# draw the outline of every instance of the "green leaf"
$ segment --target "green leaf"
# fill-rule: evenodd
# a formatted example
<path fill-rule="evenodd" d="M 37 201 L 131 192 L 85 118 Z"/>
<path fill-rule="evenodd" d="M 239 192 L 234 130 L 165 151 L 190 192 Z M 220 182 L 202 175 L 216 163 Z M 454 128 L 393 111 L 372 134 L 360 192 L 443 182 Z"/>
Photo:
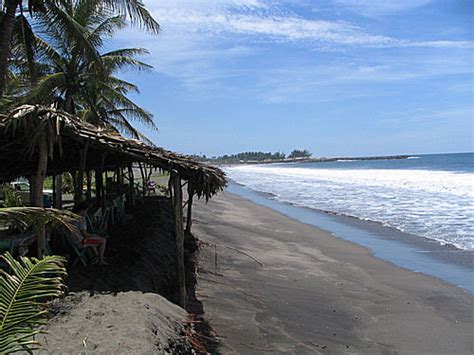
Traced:
<path fill-rule="evenodd" d="M 0 257 L 10 268 L 11 274 L 0 269 L 0 353 L 10 353 L 20 351 L 33 351 L 40 344 L 32 338 L 40 332 L 36 327 L 46 323 L 44 304 L 51 297 L 60 297 L 63 293 L 64 288 L 63 279 L 67 274 L 64 266 L 65 258 L 57 256 L 48 256 L 40 260 L 33 258 L 22 257 L 19 261 L 14 259 L 8 252 Z"/>

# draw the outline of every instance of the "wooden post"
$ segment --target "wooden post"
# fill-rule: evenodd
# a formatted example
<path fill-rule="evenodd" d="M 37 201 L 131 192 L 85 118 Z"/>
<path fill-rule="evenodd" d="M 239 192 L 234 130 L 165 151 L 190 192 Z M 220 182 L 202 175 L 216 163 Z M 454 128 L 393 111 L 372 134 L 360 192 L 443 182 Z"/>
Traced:
<path fill-rule="evenodd" d="M 90 170 L 89 169 L 86 173 L 87 188 L 86 189 L 86 200 L 90 201 L 92 197 L 92 171 Z"/>
<path fill-rule="evenodd" d="M 104 208 L 105 204 L 106 192 L 104 187 L 104 173 L 104 169 L 106 156 L 106 152 L 101 155 L 101 163 L 100 167 L 98 171 L 96 171 L 96 183 L 96 187 L 101 189 L 100 190 L 100 198 L 97 199 L 100 207 Z M 106 176 L 105 176 L 106 179 L 108 177 Z M 97 177 L 99 177 L 98 181 Z"/>
<path fill-rule="evenodd" d="M 130 205 L 132 208 L 135 204 L 134 182 L 134 177 L 133 168 L 131 164 L 130 166 L 128 166 L 129 185 L 129 191 L 130 189 L 129 195 L 130 193 L 129 200 Z"/>
<path fill-rule="evenodd" d="M 62 174 L 58 174 L 53 176 L 53 204 L 54 208 L 58 209 L 62 209 Z"/>
<path fill-rule="evenodd" d="M 122 181 L 123 181 L 122 176 L 122 170 L 123 169 L 119 168 L 117 169 L 116 170 L 116 192 L 117 196 L 119 196 L 121 195 Z"/>
<path fill-rule="evenodd" d="M 80 164 L 77 176 L 77 182 L 76 180 L 77 185 L 74 198 L 74 204 L 76 205 L 82 201 L 83 195 L 83 190 L 84 174 L 86 167 L 87 154 L 89 143 L 90 142 L 86 142 L 84 146 L 80 151 Z"/>
<path fill-rule="evenodd" d="M 139 166 L 139 167 L 142 179 L 142 194 L 144 198 L 146 195 L 147 188 L 146 183 L 146 177 L 142 163 L 140 161 Z"/>
<path fill-rule="evenodd" d="M 95 172 L 95 180 L 96 198 L 96 202 L 98 208 L 99 206 L 100 208 L 102 199 L 103 191 L 103 179 L 102 172 L 100 169 L 96 169 Z"/>
<path fill-rule="evenodd" d="M 39 207 L 43 207 L 43 187 L 46 174 L 48 157 L 47 150 L 47 144 L 45 139 L 41 137 L 38 147 L 38 164 L 36 173 L 34 176 L 32 189 L 33 193 L 31 204 L 33 206 Z"/>
<path fill-rule="evenodd" d="M 33 190 L 31 205 L 38 207 L 43 207 L 43 187 L 46 174 L 48 159 L 48 149 L 46 140 L 43 135 L 40 139 L 38 147 L 38 164 L 36 173 L 33 180 Z M 44 229 L 37 233 L 37 256 L 39 259 L 43 258 L 45 250 L 46 240 L 46 234 Z"/>
<path fill-rule="evenodd" d="M 192 208 L 194 193 L 194 189 L 192 181 L 188 181 L 188 200 L 187 213 L 186 228 L 185 233 L 186 237 L 191 235 L 192 221 Z"/>
<path fill-rule="evenodd" d="M 178 303 L 182 308 L 186 308 L 187 295 L 186 292 L 185 264 L 184 259 L 184 239 L 183 220 L 182 197 L 181 180 L 176 170 L 171 171 L 171 177 L 173 189 L 173 212 L 175 229 L 177 260 L 177 268 L 178 280 L 179 296 Z"/>

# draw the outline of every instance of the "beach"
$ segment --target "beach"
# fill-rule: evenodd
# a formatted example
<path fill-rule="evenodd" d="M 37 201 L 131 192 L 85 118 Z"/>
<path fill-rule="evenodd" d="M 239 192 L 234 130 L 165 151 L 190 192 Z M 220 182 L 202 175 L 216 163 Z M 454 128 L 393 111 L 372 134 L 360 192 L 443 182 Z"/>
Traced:
<path fill-rule="evenodd" d="M 203 304 L 205 318 L 209 321 L 220 341 L 219 350 L 223 353 L 258 353 L 271 352 L 280 353 L 449 354 L 469 354 L 474 351 L 473 330 L 473 296 L 467 291 L 433 277 L 403 269 L 373 256 L 369 249 L 335 237 L 325 231 L 299 221 L 235 195 L 225 192 L 215 197 L 207 204 L 200 202 L 195 207 L 194 235 L 202 242 L 201 258 L 198 262 L 198 282 L 196 294 Z"/>

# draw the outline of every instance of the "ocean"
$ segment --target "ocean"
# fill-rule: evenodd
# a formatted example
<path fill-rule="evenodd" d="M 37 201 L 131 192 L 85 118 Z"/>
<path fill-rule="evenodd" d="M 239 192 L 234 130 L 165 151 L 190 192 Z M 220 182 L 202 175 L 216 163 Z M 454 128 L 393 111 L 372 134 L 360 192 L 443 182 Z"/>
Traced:
<path fill-rule="evenodd" d="M 224 169 L 230 179 L 253 190 L 268 194 L 277 201 L 330 213 L 376 222 L 389 227 L 395 228 L 405 233 L 433 240 L 443 245 L 451 245 L 464 250 L 474 250 L 474 153 L 458 153 L 451 154 L 415 155 L 407 159 L 397 160 L 388 160 L 342 161 L 319 163 L 290 163 L 259 165 L 241 165 L 228 167 Z"/>

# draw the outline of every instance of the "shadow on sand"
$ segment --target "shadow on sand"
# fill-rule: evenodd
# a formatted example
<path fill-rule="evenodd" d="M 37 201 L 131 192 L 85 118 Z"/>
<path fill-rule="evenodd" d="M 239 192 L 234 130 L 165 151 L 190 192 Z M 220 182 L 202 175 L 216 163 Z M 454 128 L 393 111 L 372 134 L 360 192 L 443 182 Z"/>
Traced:
<path fill-rule="evenodd" d="M 88 292 L 91 296 L 97 293 L 103 293 L 116 294 L 121 292 L 136 291 L 147 293 L 157 293 L 176 304 L 177 299 L 176 247 L 174 235 L 170 202 L 168 197 L 147 197 L 130 212 L 133 218 L 130 222 L 124 225 L 116 225 L 111 228 L 106 251 L 106 257 L 109 265 L 105 266 L 91 265 L 86 268 L 79 263 L 73 268 L 68 268 L 69 276 L 66 282 L 70 292 Z M 218 353 L 216 341 L 209 323 L 202 317 L 204 312 L 202 303 L 196 298 L 195 291 L 196 285 L 195 262 L 195 253 L 197 249 L 197 240 L 191 235 L 186 238 L 185 248 L 186 272 L 188 299 L 187 311 L 191 314 L 195 328 L 202 336 L 202 340 L 209 353 Z"/>

